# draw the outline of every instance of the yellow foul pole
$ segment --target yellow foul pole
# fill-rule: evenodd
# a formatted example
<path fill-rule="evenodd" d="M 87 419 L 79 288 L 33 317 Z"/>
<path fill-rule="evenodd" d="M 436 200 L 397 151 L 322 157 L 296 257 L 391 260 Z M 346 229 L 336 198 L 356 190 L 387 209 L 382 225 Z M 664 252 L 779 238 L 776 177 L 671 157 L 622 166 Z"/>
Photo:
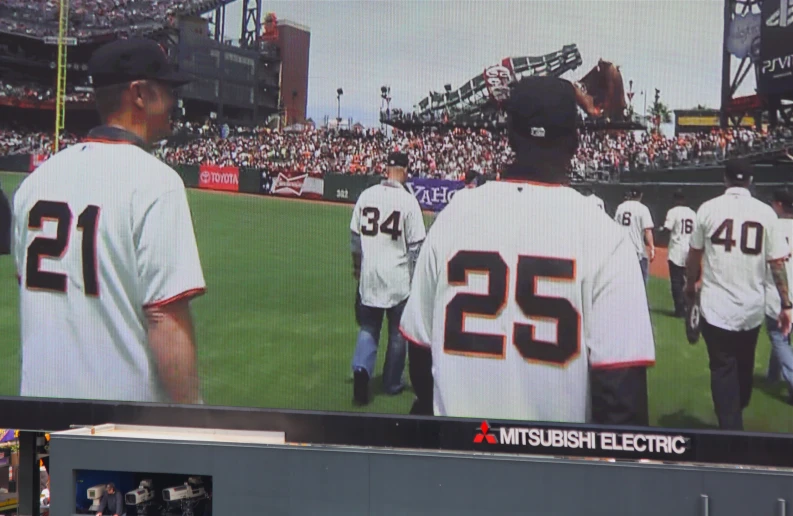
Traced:
<path fill-rule="evenodd" d="M 67 44 L 69 13 L 69 0 L 60 0 L 59 26 L 57 50 L 58 54 L 57 59 L 57 70 L 56 103 L 55 114 L 56 118 L 54 135 L 53 152 L 58 152 L 59 148 L 59 137 L 61 132 L 65 127 L 65 118 L 66 104 L 65 100 L 66 86 Z"/>

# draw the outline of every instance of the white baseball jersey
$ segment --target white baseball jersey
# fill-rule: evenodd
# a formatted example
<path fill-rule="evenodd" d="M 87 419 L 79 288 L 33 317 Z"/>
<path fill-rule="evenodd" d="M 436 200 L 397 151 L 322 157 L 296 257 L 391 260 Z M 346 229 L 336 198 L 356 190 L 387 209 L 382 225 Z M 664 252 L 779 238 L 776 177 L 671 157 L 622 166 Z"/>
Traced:
<path fill-rule="evenodd" d="M 768 261 L 782 258 L 787 255 L 786 243 L 776 229 L 778 217 L 770 206 L 752 197 L 748 189 L 733 187 L 726 190 L 725 194 L 704 203 L 698 210 L 694 229 L 690 243 L 691 249 L 704 250 L 702 281 L 700 300 L 702 317 L 711 325 L 730 331 L 750 330 L 762 325 L 765 302 L 765 275 Z"/>
<path fill-rule="evenodd" d="M 696 218 L 696 213 L 690 208 L 686 206 L 676 206 L 668 211 L 664 225 L 664 228 L 670 232 L 670 238 L 668 248 L 668 260 L 680 267 L 685 267 L 687 257 L 690 246 L 690 239 L 694 229 L 694 225 Z"/>
<path fill-rule="evenodd" d="M 603 200 L 596 195 L 595 194 L 591 194 L 591 195 L 585 197 L 593 203 L 600 209 L 604 211 L 605 211 L 605 205 Z"/>
<path fill-rule="evenodd" d="M 615 213 L 615 221 L 625 228 L 636 253 L 640 259 L 648 257 L 646 251 L 645 230 L 654 228 L 653 220 L 649 210 L 645 205 L 638 201 L 632 200 L 628 200 L 620 204 Z"/>
<path fill-rule="evenodd" d="M 389 180 L 365 190 L 360 196 L 354 208 L 350 226 L 350 230 L 361 237 L 362 259 L 359 291 L 363 305 L 376 308 L 390 308 L 396 306 L 407 298 L 410 292 L 410 278 L 408 246 L 424 241 L 426 233 L 422 212 L 418 201 L 400 184 Z"/>
<path fill-rule="evenodd" d="M 540 186 L 529 183 L 499 181 L 486 183 L 453 202 L 440 214 L 419 255 L 411 292 L 401 322 L 401 333 L 410 341 L 432 349 L 434 386 L 434 413 L 441 416 L 575 422 L 586 422 L 590 416 L 590 369 L 654 364 L 654 343 L 642 274 L 632 246 L 625 232 L 575 190 L 561 186 Z"/>
<path fill-rule="evenodd" d="M 765 290 L 765 314 L 775 319 L 778 317 L 781 311 L 781 300 L 775 283 L 771 274 L 770 267 L 767 267 L 766 271 Z M 793 277 L 793 261 L 790 256 L 791 250 L 791 244 L 793 244 L 793 219 L 785 218 L 779 218 L 777 222 L 776 229 L 778 233 L 778 238 L 784 239 L 789 254 L 785 266 L 789 282 Z"/>
<path fill-rule="evenodd" d="M 54 155 L 23 181 L 14 197 L 13 251 L 20 283 L 20 305 L 22 356 L 21 396 L 145 402 L 169 402 L 161 388 L 156 367 L 149 349 L 144 308 L 204 293 L 205 286 L 183 181 L 174 170 L 138 147 L 129 144 L 88 142 L 72 146 Z"/>

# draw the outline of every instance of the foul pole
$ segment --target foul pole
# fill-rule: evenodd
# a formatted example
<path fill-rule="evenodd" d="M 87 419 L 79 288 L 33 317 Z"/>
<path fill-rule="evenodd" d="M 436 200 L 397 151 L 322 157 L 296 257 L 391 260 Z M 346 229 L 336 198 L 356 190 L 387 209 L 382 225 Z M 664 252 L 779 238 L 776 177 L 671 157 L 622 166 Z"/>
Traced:
<path fill-rule="evenodd" d="M 53 152 L 57 153 L 59 149 L 59 138 L 61 131 L 65 128 L 65 124 L 66 98 L 65 100 L 66 86 L 67 44 L 69 13 L 69 0 L 60 0 L 59 27 L 57 47 L 57 75 L 56 96 L 55 119 L 55 126 L 53 148 Z"/>

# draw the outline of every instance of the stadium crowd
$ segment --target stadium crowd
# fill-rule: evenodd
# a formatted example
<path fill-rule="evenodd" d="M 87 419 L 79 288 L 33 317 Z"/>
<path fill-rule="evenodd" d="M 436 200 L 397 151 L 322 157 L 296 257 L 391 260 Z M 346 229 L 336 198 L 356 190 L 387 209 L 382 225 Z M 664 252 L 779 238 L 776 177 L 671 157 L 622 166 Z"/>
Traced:
<path fill-rule="evenodd" d="M 204 12 L 211 9 L 216 4 L 216 0 L 70 0 L 70 37 L 87 38 L 99 34 L 124 32 L 131 33 L 173 23 L 175 16 L 181 13 Z M 59 0 L 1 0 L 0 5 L 0 30 L 8 32 L 37 37 L 56 36 L 58 31 Z"/>
<path fill-rule="evenodd" d="M 55 100 L 56 93 L 54 88 L 48 88 L 39 84 L 29 83 L 25 84 L 0 80 L 0 98 L 12 101 L 46 102 Z M 93 101 L 93 92 L 83 91 L 67 90 L 65 98 L 68 103 L 88 103 Z"/>
<path fill-rule="evenodd" d="M 378 174 L 383 172 L 383 161 L 388 152 L 397 148 L 410 154 L 412 173 L 422 176 L 449 179 L 461 178 L 469 170 L 482 174 L 495 173 L 513 158 L 505 136 L 481 130 L 459 129 L 449 132 L 430 130 L 411 132 L 395 130 L 389 135 L 375 129 L 348 132 L 320 129 L 293 132 L 262 128 L 234 128 L 224 132 L 217 124 L 178 124 L 177 130 L 185 137 L 162 146 L 156 151 L 160 158 L 172 164 L 209 164 L 264 168 L 277 172 L 320 174 L 341 171 L 352 174 Z M 748 129 L 717 130 L 671 137 L 641 132 L 582 132 L 579 150 L 571 165 L 576 178 L 608 180 L 624 172 L 709 164 L 731 156 L 762 152 L 793 143 L 793 133 L 786 127 L 770 132 L 759 132 Z M 0 154 L 25 153 L 47 155 L 51 147 L 51 134 L 30 133 L 16 129 L 0 130 Z M 68 145 L 78 140 L 77 135 L 65 134 L 61 145 Z"/>

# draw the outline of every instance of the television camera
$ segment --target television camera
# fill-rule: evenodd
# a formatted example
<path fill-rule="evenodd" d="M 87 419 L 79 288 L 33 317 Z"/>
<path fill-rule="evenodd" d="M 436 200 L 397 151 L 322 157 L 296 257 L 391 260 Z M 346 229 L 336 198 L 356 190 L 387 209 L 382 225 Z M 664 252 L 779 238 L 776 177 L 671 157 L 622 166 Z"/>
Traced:
<path fill-rule="evenodd" d="M 98 512 L 102 497 L 105 493 L 106 486 L 105 484 L 101 484 L 88 488 L 87 493 L 87 498 L 92 500 L 92 504 L 90 508 L 89 507 L 89 512 Z"/>
<path fill-rule="evenodd" d="M 136 513 L 139 515 L 148 515 L 154 499 L 155 497 L 152 480 L 142 480 L 138 488 L 125 494 L 125 505 L 136 505 Z"/>
<path fill-rule="evenodd" d="M 203 501 L 208 499 L 209 496 L 204 487 L 202 477 L 189 477 L 187 482 L 182 485 L 168 488 L 163 490 L 162 494 L 163 500 L 167 505 L 167 509 L 181 511 L 181 516 L 195 516 L 195 510 Z"/>

